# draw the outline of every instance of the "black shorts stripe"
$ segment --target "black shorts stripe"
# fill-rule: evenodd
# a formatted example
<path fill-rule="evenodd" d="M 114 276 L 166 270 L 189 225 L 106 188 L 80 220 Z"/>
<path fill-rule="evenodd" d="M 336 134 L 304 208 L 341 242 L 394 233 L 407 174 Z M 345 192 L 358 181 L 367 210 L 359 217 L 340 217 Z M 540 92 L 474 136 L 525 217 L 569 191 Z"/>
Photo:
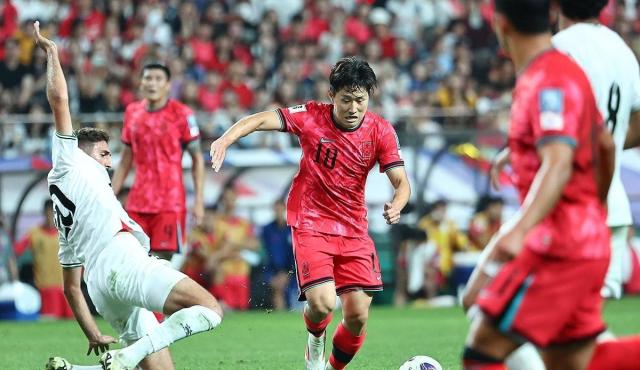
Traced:
<path fill-rule="evenodd" d="M 370 285 L 352 284 L 354 285 L 349 285 L 341 287 L 337 289 L 336 290 L 337 294 L 340 295 L 350 291 L 359 290 L 366 291 L 364 292 L 373 291 L 382 291 L 383 289 L 383 285 Z"/>

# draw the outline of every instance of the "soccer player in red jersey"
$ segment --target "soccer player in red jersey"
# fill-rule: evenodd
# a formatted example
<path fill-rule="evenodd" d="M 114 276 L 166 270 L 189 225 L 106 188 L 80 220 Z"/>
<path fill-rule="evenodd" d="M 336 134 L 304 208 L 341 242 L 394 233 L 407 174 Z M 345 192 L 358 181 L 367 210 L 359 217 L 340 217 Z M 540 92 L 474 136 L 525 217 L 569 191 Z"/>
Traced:
<path fill-rule="evenodd" d="M 530 341 L 541 349 L 547 369 L 640 369 L 640 348 L 635 338 L 596 344 L 595 339 L 605 328 L 602 318 L 602 298 L 600 293 L 608 266 L 610 250 L 605 204 L 614 166 L 614 146 L 611 136 L 604 127 L 588 78 L 574 61 L 552 47 L 549 23 L 549 0 L 496 0 L 494 27 L 501 45 L 511 57 L 518 72 L 518 79 L 514 90 L 508 140 L 515 181 L 522 203 L 521 209 L 499 232 L 487 248 L 489 252 L 479 267 L 488 276 L 495 275 L 480 292 L 475 301 L 481 312 L 474 317 L 463 357 L 464 368 L 468 370 L 505 369 L 504 360 L 524 341 Z"/>
<path fill-rule="evenodd" d="M 141 78 L 141 90 L 145 99 L 128 105 L 125 112 L 122 135 L 122 140 L 125 144 L 120 163 L 113 176 L 113 190 L 118 194 L 133 164 L 136 168 L 135 180 L 129 194 L 126 206 L 129 215 L 142 226 L 151 239 L 151 251 L 162 258 L 170 259 L 173 254 L 181 252 L 186 240 L 185 222 L 186 216 L 185 191 L 183 181 L 182 158 L 185 147 L 192 159 L 192 172 L 195 191 L 195 201 L 193 211 L 196 223 L 200 224 L 204 214 L 203 195 L 204 162 L 201 150 L 198 125 L 191 109 L 178 101 L 169 98 L 170 86 L 170 70 L 162 64 L 153 63 L 143 66 Z"/>
<path fill-rule="evenodd" d="M 312 102 L 297 106 L 258 113 L 241 119 L 211 145 L 212 166 L 217 172 L 222 164 L 227 148 L 243 136 L 259 130 L 278 130 L 298 136 L 303 153 L 299 171 L 294 178 L 287 204 L 287 222 L 292 227 L 293 245 L 301 300 L 306 300 L 304 318 L 309 334 L 305 355 L 307 369 L 325 369 L 324 353 L 325 329 L 330 322 L 338 294 L 342 303 L 343 319 L 333 336 L 333 351 L 326 369 L 343 369 L 352 359 L 364 342 L 368 310 L 372 300 L 370 292 L 383 290 L 378 259 L 374 245 L 368 234 L 367 213 L 364 194 L 367 175 L 377 162 L 381 171 L 386 173 L 395 190 L 393 199 L 384 206 L 384 216 L 388 224 L 397 223 L 410 195 L 410 187 L 399 150 L 397 137 L 391 124 L 377 115 L 367 111 L 370 95 L 377 83 L 375 73 L 365 61 L 350 57 L 339 60 L 332 69 L 329 79 L 331 104 Z"/>

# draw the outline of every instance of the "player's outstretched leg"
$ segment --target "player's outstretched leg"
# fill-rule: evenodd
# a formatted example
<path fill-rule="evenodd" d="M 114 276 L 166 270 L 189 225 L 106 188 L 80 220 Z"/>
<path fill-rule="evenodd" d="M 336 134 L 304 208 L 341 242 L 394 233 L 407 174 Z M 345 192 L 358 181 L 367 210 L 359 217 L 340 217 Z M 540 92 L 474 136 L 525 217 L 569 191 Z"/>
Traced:
<path fill-rule="evenodd" d="M 363 345 L 366 335 L 365 327 L 368 317 L 369 307 L 373 298 L 363 291 L 353 291 L 342 294 L 340 297 L 342 304 L 343 316 L 343 320 L 338 326 L 333 338 L 333 349 L 326 368 L 338 370 L 344 369 Z"/>
<path fill-rule="evenodd" d="M 331 321 L 332 317 L 332 313 L 335 307 L 336 299 L 335 286 L 333 282 L 327 282 L 327 283 L 317 286 L 306 291 L 305 294 L 307 301 L 303 312 L 303 316 L 307 329 L 309 333 L 305 350 L 306 370 L 324 370 L 325 364 L 325 360 L 324 351 L 326 339 L 326 328 Z"/>
<path fill-rule="evenodd" d="M 147 356 L 169 346 L 174 342 L 197 333 L 212 330 L 221 323 L 223 314 L 220 306 L 215 298 L 199 285 L 189 278 L 184 278 L 175 285 L 164 304 L 164 313 L 171 316 L 149 333 L 131 345 L 121 350 L 109 351 L 102 356 L 101 361 L 105 370 L 126 370 L 133 369 Z"/>

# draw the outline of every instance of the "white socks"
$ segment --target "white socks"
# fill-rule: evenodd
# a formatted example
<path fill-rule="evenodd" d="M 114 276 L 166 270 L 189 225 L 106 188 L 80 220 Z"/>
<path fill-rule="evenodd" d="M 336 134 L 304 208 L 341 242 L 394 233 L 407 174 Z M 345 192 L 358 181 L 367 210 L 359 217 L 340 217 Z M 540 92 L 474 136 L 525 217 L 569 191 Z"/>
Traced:
<path fill-rule="evenodd" d="M 525 343 L 513 352 L 506 360 L 507 367 L 511 370 L 545 370 L 544 364 L 536 348 L 530 343 Z"/>
<path fill-rule="evenodd" d="M 180 310 L 169 317 L 162 323 L 148 334 L 131 345 L 121 350 L 118 354 L 119 359 L 126 365 L 134 367 L 148 355 L 162 349 L 183 338 L 202 332 L 212 330 L 220 324 L 222 319 L 217 313 L 203 306 L 196 305 L 191 307 Z"/>

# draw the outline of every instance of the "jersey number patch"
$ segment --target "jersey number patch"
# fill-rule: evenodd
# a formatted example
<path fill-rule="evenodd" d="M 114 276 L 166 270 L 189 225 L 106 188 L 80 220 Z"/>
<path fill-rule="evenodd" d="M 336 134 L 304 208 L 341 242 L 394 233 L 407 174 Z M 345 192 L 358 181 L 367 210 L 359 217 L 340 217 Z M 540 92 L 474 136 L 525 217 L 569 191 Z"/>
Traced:
<path fill-rule="evenodd" d="M 75 204 L 63 194 L 61 190 L 55 185 L 49 185 L 49 191 L 54 203 L 54 214 L 55 212 L 54 222 L 57 229 L 67 238 L 70 232 L 74 222 L 74 216 L 76 209 Z M 62 212 L 60 206 L 65 209 L 65 216 Z"/>
<path fill-rule="evenodd" d="M 324 149 L 322 139 L 317 146 L 316 154 L 314 160 L 317 163 L 321 164 L 329 169 L 333 169 L 336 164 L 338 153 L 338 149 L 328 146 Z"/>
<path fill-rule="evenodd" d="M 612 134 L 614 134 L 617 123 L 617 116 L 620 106 L 621 97 L 620 96 L 620 87 L 614 82 L 610 88 L 608 99 L 608 109 L 607 126 L 609 127 Z"/>

